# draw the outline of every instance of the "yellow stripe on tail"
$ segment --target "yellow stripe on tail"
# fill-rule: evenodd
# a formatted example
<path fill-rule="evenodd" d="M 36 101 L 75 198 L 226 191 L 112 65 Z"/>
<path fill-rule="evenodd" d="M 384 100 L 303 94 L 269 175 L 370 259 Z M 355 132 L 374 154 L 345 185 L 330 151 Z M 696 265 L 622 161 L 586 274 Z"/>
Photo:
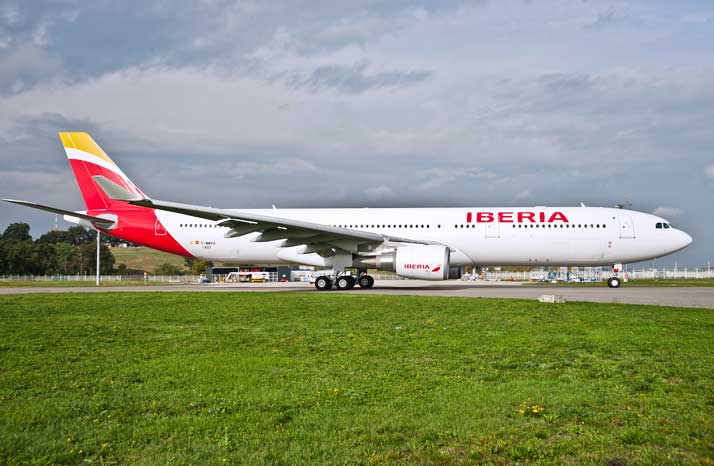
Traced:
<path fill-rule="evenodd" d="M 63 145 L 66 148 L 76 149 L 91 154 L 100 158 L 114 166 L 117 166 L 109 157 L 96 143 L 88 133 L 84 132 L 60 132 L 59 135 Z"/>

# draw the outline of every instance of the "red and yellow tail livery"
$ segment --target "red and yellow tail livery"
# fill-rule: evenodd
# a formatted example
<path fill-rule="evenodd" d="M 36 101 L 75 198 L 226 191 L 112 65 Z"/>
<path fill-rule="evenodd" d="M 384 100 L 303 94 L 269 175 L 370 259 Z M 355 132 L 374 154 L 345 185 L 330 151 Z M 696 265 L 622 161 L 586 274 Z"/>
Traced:
<path fill-rule="evenodd" d="M 102 176 L 110 180 L 132 194 L 142 198 L 147 198 L 141 191 L 121 170 L 91 137 L 87 132 L 60 132 L 59 135 L 61 140 L 88 210 L 109 209 L 114 202 L 96 183 L 93 177 Z"/>

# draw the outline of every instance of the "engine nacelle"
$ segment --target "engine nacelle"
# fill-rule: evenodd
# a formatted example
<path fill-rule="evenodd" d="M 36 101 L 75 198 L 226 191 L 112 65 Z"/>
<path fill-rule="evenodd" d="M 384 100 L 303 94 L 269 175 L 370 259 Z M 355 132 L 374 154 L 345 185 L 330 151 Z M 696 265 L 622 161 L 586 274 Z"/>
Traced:
<path fill-rule="evenodd" d="M 448 247 L 437 245 L 414 245 L 410 246 L 399 247 L 389 252 L 383 253 L 377 256 L 359 260 L 357 264 L 370 266 L 381 270 L 394 272 L 398 275 L 408 278 L 428 280 L 446 280 L 449 276 L 449 264 L 450 252 Z"/>

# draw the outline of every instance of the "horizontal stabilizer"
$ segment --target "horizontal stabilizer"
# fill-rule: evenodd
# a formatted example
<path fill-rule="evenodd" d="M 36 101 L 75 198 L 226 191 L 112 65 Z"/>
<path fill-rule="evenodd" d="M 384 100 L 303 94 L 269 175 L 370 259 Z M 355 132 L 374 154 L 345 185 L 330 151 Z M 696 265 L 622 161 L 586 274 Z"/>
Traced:
<path fill-rule="evenodd" d="M 91 222 L 96 226 L 103 229 L 110 229 L 116 224 L 116 220 L 88 215 L 44 205 L 26 201 L 7 199 L 3 199 L 3 201 L 37 209 L 57 214 L 65 215 L 85 220 Z"/>

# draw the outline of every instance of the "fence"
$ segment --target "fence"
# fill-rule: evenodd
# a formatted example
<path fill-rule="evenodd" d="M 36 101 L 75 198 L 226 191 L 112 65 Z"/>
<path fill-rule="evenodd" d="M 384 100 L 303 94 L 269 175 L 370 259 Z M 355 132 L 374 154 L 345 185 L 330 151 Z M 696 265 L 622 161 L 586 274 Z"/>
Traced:
<path fill-rule="evenodd" d="M 611 268 L 589 267 L 573 268 L 569 271 L 552 270 L 512 271 L 487 271 L 482 275 L 486 280 L 497 281 L 549 281 L 553 280 L 564 281 L 604 281 L 612 275 Z M 714 269 L 708 267 L 694 268 L 678 268 L 670 269 L 664 268 L 660 269 L 654 268 L 629 268 L 624 272 L 630 280 L 657 279 L 665 280 L 672 279 L 714 279 Z"/>
<path fill-rule="evenodd" d="M 142 275 L 101 275 L 101 282 L 142 282 L 179 283 L 196 283 L 205 277 L 197 275 L 181 275 L 175 276 L 153 275 L 148 275 L 146 278 Z M 97 275 L 1 275 L 0 281 L 46 281 L 95 282 Z"/>

